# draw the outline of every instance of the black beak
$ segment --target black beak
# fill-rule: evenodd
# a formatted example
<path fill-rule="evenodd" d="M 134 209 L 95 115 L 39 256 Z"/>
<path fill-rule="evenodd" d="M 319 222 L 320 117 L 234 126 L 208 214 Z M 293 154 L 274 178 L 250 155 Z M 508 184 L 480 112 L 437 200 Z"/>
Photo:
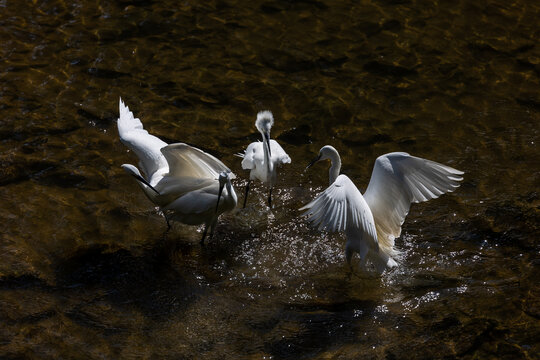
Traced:
<path fill-rule="evenodd" d="M 311 161 L 308 165 L 305 170 L 307 170 L 309 168 L 318 161 L 319 161 L 321 157 L 320 153 L 318 156 Z"/>
<path fill-rule="evenodd" d="M 269 156 L 271 157 L 272 153 L 271 155 L 270 137 L 269 133 L 267 132 L 265 132 L 264 135 L 264 137 L 266 141 L 266 143 L 268 147 Z"/>
<path fill-rule="evenodd" d="M 145 180 L 145 179 L 138 175 L 133 174 L 134 177 L 139 181 L 140 181 L 146 185 L 159 195 L 161 195 L 160 194 L 154 187 L 150 185 L 150 183 Z"/>
<path fill-rule="evenodd" d="M 218 212 L 220 197 L 221 197 L 224 186 L 224 183 L 220 183 L 219 187 L 218 198 L 215 212 L 217 213 Z"/>

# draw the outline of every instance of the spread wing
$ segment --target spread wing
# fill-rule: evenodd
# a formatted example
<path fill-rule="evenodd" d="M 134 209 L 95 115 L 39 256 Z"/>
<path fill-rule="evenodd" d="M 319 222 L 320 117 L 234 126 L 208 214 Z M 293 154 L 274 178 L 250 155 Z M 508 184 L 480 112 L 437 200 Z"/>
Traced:
<path fill-rule="evenodd" d="M 167 167 L 167 163 L 160 150 L 168 144 L 144 130 L 142 122 L 137 118 L 135 118 L 133 114 L 120 98 L 119 105 L 119 116 L 117 124 L 120 140 L 130 149 L 136 154 L 139 160 L 139 165 L 149 180 L 155 171 L 161 168 Z"/>
<path fill-rule="evenodd" d="M 291 163 L 291 159 L 281 146 L 280 146 L 278 142 L 272 139 L 270 139 L 270 146 L 272 157 L 271 155 L 271 160 L 276 164 L 280 164 Z"/>
<path fill-rule="evenodd" d="M 364 195 L 365 200 L 371 209 L 376 224 L 379 237 L 379 241 L 389 241 L 393 244 L 394 238 L 399 237 L 402 225 L 412 203 L 421 202 L 436 198 L 445 193 L 450 192 L 459 187 L 463 172 L 427 159 L 415 157 L 403 152 L 396 152 L 383 155 L 377 158 L 368 187 Z"/>
<path fill-rule="evenodd" d="M 262 166 L 264 162 L 264 158 L 263 143 L 259 141 L 249 144 L 248 146 L 244 153 L 245 154 L 239 154 L 240 157 L 244 157 L 241 164 L 243 169 L 253 169 L 258 166 Z"/>
<path fill-rule="evenodd" d="M 247 148 L 243 154 L 236 154 L 243 158 L 242 163 L 242 169 L 253 169 L 259 166 L 263 166 L 264 162 L 264 148 L 262 142 L 259 141 L 249 144 Z M 270 141 L 271 155 L 272 153 L 271 159 L 273 163 L 279 165 L 287 163 L 291 163 L 291 159 L 288 155 L 279 144 L 276 140 L 271 139 Z"/>
<path fill-rule="evenodd" d="M 369 207 L 359 191 L 351 180 L 345 175 L 340 175 L 326 190 L 321 193 L 312 201 L 299 210 L 307 210 L 304 214 L 313 225 L 318 226 L 319 230 L 336 231 L 342 231 L 352 227 L 363 229 L 372 239 L 377 239 L 376 230 L 374 220 Z"/>
<path fill-rule="evenodd" d="M 183 178 L 208 179 L 217 180 L 221 171 L 231 172 L 231 170 L 215 157 L 199 149 L 183 143 L 176 143 L 165 146 L 160 150 L 169 165 L 169 172 L 166 177 Z M 234 179 L 235 175 L 231 173 L 229 178 Z"/>

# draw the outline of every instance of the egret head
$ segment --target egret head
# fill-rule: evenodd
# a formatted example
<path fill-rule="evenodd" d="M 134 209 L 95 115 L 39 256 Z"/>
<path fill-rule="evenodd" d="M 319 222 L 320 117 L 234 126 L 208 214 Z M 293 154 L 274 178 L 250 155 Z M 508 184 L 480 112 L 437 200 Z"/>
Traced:
<path fill-rule="evenodd" d="M 220 186 L 224 186 L 226 183 L 230 178 L 230 171 L 222 171 L 219 175 L 218 180 L 220 184 Z"/>
<path fill-rule="evenodd" d="M 328 159 L 332 160 L 338 152 L 333 146 L 329 145 L 326 145 L 322 147 L 319 152 L 320 160 L 324 160 Z"/>
<path fill-rule="evenodd" d="M 258 131 L 264 134 L 266 133 L 270 134 L 271 127 L 273 126 L 274 122 L 274 120 L 272 112 L 267 110 L 263 110 L 265 111 L 261 111 L 257 114 L 257 118 L 255 124 L 255 125 Z"/>
<path fill-rule="evenodd" d="M 231 172 L 223 171 L 219 174 L 219 179 L 218 177 L 219 182 L 219 186 L 218 197 L 216 207 L 216 214 L 218 211 L 220 198 L 224 187 L 227 182 L 230 181 L 229 175 L 230 173 Z"/>
<path fill-rule="evenodd" d="M 338 153 L 336 149 L 333 147 L 329 145 L 324 145 L 320 150 L 318 156 L 313 159 L 308 165 L 306 168 L 307 169 L 319 161 L 329 159 L 333 161 Z"/>
<path fill-rule="evenodd" d="M 270 139 L 270 134 L 271 128 L 274 123 L 273 113 L 267 110 L 263 110 L 265 111 L 261 111 L 257 114 L 257 118 L 255 124 L 256 127 L 263 137 L 263 141 L 267 147 L 269 155 L 271 156 Z"/>
<path fill-rule="evenodd" d="M 306 170 L 319 161 L 324 160 L 329 158 L 327 152 L 329 151 L 325 148 L 331 148 L 335 150 L 334 148 L 329 145 L 325 145 L 327 146 L 322 147 L 319 152 L 317 156 L 310 162 L 306 168 Z"/>

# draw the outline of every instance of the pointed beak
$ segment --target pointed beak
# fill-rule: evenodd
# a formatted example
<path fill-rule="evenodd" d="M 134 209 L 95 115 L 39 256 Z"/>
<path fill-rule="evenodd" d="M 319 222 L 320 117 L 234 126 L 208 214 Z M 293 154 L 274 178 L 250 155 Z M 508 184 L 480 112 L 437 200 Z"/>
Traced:
<path fill-rule="evenodd" d="M 270 158 L 272 154 L 271 155 L 270 138 L 270 134 L 269 132 L 265 132 L 264 134 L 264 138 L 268 148 L 268 151 Z"/>
<path fill-rule="evenodd" d="M 216 211 L 215 209 L 216 214 L 218 212 L 219 204 L 220 199 L 223 191 L 224 185 L 225 184 L 220 182 L 219 187 L 218 198 L 216 206 Z"/>
<path fill-rule="evenodd" d="M 321 157 L 320 153 L 318 156 L 311 161 L 308 165 L 305 170 L 307 170 L 308 169 L 318 161 L 319 161 Z"/>
<path fill-rule="evenodd" d="M 160 194 L 152 185 L 139 175 L 133 174 L 134 177 L 139 181 L 140 181 L 146 185 L 158 195 L 160 195 Z"/>

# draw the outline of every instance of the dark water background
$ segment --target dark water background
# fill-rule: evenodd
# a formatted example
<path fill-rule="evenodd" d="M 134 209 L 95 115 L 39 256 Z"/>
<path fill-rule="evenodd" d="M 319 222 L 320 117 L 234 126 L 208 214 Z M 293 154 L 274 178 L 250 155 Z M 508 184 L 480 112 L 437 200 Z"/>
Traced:
<path fill-rule="evenodd" d="M 540 5 L 535 1 L 205 1 L 0 1 L 0 216 L 0 354 L 1 358 L 170 359 L 394 359 L 470 358 L 538 359 L 540 351 L 539 139 L 540 121 Z M 266 189 L 256 186 L 246 209 L 221 217 L 216 236 L 204 249 L 198 243 L 202 229 L 178 224 L 167 234 L 165 222 L 119 165 L 137 161 L 118 140 L 116 121 L 120 95 L 150 131 L 168 142 L 189 142 L 219 157 L 238 175 L 235 185 L 240 196 L 247 176 L 234 155 L 259 137 L 253 125 L 257 111 L 270 108 L 277 119 L 273 132 L 294 162 L 281 170 L 271 213 L 265 206 Z M 389 151 L 405 151 L 465 170 L 463 185 L 455 193 L 412 207 L 397 244 L 403 254 L 400 267 L 380 277 L 348 272 L 343 255 L 344 236 L 321 234 L 308 228 L 296 210 L 327 185 L 327 166 L 319 165 L 304 173 L 304 167 L 324 144 L 333 144 L 342 154 L 343 170 L 364 191 L 376 156 Z"/>

